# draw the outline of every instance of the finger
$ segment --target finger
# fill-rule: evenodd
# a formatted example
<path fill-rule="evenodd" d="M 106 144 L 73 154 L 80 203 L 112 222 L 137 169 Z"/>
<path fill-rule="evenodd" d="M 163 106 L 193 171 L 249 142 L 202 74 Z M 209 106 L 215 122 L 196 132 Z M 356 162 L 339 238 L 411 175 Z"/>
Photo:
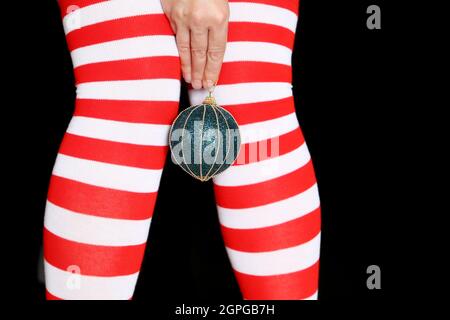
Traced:
<path fill-rule="evenodd" d="M 187 83 L 191 83 L 191 68 L 192 70 L 191 62 L 190 39 L 190 34 L 189 29 L 185 26 L 179 25 L 178 27 L 177 25 L 176 41 L 179 54 L 180 58 L 181 68 L 183 77 Z"/>
<path fill-rule="evenodd" d="M 194 89 L 201 89 L 202 85 L 203 76 L 206 62 L 206 54 L 208 43 L 208 29 L 200 27 L 198 28 L 191 28 L 190 39 L 191 37 L 191 54 L 192 76 L 192 85 Z"/>
<path fill-rule="evenodd" d="M 203 85 L 206 89 L 212 87 L 214 83 L 218 80 L 224 57 L 226 47 L 228 30 L 228 23 L 225 23 L 217 27 L 213 27 L 209 29 L 208 40 L 207 58 L 203 80 Z"/>

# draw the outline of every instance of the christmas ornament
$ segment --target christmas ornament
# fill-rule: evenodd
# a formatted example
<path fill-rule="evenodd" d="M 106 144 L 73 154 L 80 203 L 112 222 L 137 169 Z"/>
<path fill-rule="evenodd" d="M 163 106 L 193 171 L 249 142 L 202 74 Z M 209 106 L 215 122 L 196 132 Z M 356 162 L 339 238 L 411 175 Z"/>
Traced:
<path fill-rule="evenodd" d="M 223 172 L 232 165 L 238 156 L 241 144 L 241 137 L 238 124 L 230 112 L 218 105 L 212 94 L 215 84 L 209 91 L 208 95 L 201 104 L 191 106 L 182 111 L 176 118 L 171 127 L 169 134 L 169 142 L 172 158 L 181 168 L 192 176 L 202 181 L 206 181 Z"/>

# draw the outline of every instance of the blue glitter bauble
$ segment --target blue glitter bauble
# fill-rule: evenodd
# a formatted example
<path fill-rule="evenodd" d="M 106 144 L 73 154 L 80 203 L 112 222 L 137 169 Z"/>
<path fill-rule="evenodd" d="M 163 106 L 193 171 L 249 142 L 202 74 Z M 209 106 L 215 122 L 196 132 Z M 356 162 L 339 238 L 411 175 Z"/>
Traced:
<path fill-rule="evenodd" d="M 202 104 L 191 106 L 182 111 L 177 117 L 172 125 L 169 135 L 169 144 L 173 161 L 179 165 L 182 169 L 194 177 L 202 181 L 206 181 L 215 176 L 221 173 L 231 166 L 238 156 L 241 143 L 241 138 L 237 122 L 229 112 L 215 103 L 214 99 L 210 99 L 206 98 Z"/>

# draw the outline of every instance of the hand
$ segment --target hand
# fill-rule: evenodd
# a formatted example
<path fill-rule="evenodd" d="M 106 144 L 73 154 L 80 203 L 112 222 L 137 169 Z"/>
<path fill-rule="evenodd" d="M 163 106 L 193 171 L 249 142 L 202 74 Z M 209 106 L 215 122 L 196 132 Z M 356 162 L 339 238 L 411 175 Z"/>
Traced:
<path fill-rule="evenodd" d="M 227 39 L 228 30 L 229 6 L 227 0 L 161 0 L 163 10 L 167 17 L 176 36 L 176 41 L 180 57 L 182 73 L 186 82 L 191 83 L 194 89 L 207 88 L 212 87 L 218 78 L 223 61 Z"/>

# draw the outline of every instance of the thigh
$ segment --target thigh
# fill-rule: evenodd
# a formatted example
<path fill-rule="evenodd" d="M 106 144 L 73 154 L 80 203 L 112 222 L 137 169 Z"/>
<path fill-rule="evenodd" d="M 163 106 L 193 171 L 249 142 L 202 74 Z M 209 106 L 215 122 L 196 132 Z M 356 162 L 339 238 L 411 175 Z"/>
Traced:
<path fill-rule="evenodd" d="M 225 244 L 230 260 L 244 297 L 248 299 L 314 299 L 317 294 L 320 239 L 320 202 L 313 164 L 296 115 L 291 82 L 292 78 L 291 59 L 298 14 L 298 1 L 266 0 L 230 1 L 230 16 L 229 35 L 224 63 L 215 92 L 217 102 L 233 114 L 240 126 L 242 138 L 242 147 L 238 158 L 230 168 L 213 179 L 218 211 Z M 190 91 L 191 98 L 197 103 L 203 92 Z"/>
<path fill-rule="evenodd" d="M 76 97 L 75 110 L 59 150 L 50 182 L 44 225 L 44 250 L 47 297 L 53 299 L 131 299 L 140 269 L 161 175 L 168 150 L 167 137 L 170 125 L 177 113 L 180 84 L 180 64 L 174 36 L 158 0 L 119 0 L 109 1 L 87 0 L 59 0 L 68 47 L 71 53 L 76 82 Z"/>

